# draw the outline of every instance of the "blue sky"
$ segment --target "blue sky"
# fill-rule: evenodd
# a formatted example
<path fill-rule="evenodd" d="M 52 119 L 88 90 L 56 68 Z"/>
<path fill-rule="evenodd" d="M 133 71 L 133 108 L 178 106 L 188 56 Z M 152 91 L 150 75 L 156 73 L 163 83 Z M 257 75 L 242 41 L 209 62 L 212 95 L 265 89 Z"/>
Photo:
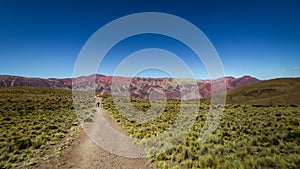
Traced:
<path fill-rule="evenodd" d="M 0 74 L 18 75 L 32 77 L 72 77 L 75 63 L 81 49 L 90 36 L 101 27 L 113 20 L 126 15 L 141 12 L 161 12 L 173 14 L 183 18 L 194 24 L 206 34 L 216 49 L 223 64 L 226 75 L 238 77 L 245 75 L 250 75 L 262 79 L 268 79 L 280 77 L 300 77 L 300 1 L 282 0 L 255 0 L 251 1 L 229 0 L 208 1 L 194 0 L 180 1 L 176 0 L 154 1 L 139 0 L 133 1 L 70 1 L 72 0 L 62 2 L 58 0 L 45 1 L 31 0 L 24 1 L 6 0 L 0 0 Z M 115 46 L 108 54 L 100 65 L 99 72 L 108 75 L 112 75 L 117 65 L 132 52 L 146 48 L 160 48 L 172 51 L 185 61 L 199 79 L 206 79 L 207 75 L 203 66 L 188 48 L 181 43 L 171 38 L 157 35 L 139 35 L 124 40 Z M 154 77 L 166 76 L 166 74 L 155 71 L 147 71 L 138 75 Z"/>

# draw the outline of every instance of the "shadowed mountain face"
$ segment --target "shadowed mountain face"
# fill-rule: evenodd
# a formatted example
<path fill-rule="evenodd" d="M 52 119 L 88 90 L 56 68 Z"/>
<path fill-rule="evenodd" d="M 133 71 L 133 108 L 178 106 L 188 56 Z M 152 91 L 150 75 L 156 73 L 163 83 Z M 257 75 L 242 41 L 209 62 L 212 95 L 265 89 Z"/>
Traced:
<path fill-rule="evenodd" d="M 227 92 L 227 103 L 245 104 L 264 105 L 275 105 L 273 104 L 282 105 L 300 105 L 300 78 L 281 78 L 279 79 L 275 79 L 263 81 L 243 86 L 242 87 L 233 89 Z"/>
<path fill-rule="evenodd" d="M 38 78 L 29 78 L 17 76 L 0 75 L 0 86 L 30 86 L 41 87 L 62 88 L 80 90 L 88 90 L 92 91 L 95 90 L 103 94 L 110 94 L 111 93 L 126 96 L 130 96 L 147 99 L 152 98 L 161 99 L 165 98 L 170 99 L 185 99 L 183 100 L 192 99 L 205 98 L 210 96 L 213 94 L 217 94 L 233 88 L 240 87 L 254 82 L 258 82 L 258 79 L 248 76 L 244 76 L 240 78 L 227 77 L 214 80 L 201 80 L 185 79 L 163 78 L 145 78 L 137 77 L 131 78 L 127 77 L 107 76 L 96 74 L 97 75 L 84 76 L 76 78 L 63 78 L 65 79 L 51 78 L 46 79 Z M 195 94 L 195 91 L 199 91 L 199 95 Z"/>
<path fill-rule="evenodd" d="M 55 78 L 44 79 L 42 78 L 30 78 L 17 76 L 1 75 L 0 76 L 0 86 L 24 86 L 43 87 L 58 88 L 71 89 L 72 87 L 72 79 L 70 78 L 61 79 Z"/>

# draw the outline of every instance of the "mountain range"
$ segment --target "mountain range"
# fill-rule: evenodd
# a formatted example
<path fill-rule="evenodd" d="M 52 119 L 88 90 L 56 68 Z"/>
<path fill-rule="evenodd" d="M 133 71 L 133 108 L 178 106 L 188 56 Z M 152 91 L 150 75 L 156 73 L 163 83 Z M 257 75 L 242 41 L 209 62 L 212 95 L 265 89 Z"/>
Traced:
<path fill-rule="evenodd" d="M 238 78 L 230 77 L 230 76 L 218 79 L 212 80 L 177 79 L 173 78 L 149 78 L 137 77 L 129 78 L 131 77 L 108 76 L 97 74 L 87 76 L 83 76 L 75 78 L 31 78 L 18 76 L 4 75 L 0 75 L 0 86 L 27 86 L 42 87 L 59 88 L 81 90 L 94 90 L 103 94 L 109 94 L 111 93 L 128 96 L 128 95 L 139 98 L 144 98 L 146 99 L 150 97 L 154 98 L 181 99 L 187 100 L 190 99 L 205 98 L 211 96 L 212 94 L 216 94 L 235 88 L 244 86 L 256 82 L 261 81 L 251 76 L 245 76 Z M 195 90 L 198 90 L 200 95 L 195 95 Z"/>

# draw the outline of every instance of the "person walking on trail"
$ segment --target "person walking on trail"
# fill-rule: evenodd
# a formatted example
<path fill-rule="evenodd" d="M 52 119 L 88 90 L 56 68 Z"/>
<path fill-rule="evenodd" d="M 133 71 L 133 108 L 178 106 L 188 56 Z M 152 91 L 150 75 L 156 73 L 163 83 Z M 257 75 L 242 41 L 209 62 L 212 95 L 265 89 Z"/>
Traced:
<path fill-rule="evenodd" d="M 96 107 L 99 107 L 100 106 L 100 102 L 98 101 L 97 100 Z"/>

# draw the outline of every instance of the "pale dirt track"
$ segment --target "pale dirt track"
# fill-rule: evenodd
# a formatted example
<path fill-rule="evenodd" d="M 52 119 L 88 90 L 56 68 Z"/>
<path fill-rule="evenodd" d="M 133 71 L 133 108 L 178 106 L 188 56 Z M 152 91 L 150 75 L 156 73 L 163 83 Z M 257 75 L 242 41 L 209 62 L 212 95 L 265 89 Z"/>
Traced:
<path fill-rule="evenodd" d="M 79 135 L 71 144 L 72 145 L 64 149 L 60 157 L 56 158 L 54 157 L 47 160 L 49 161 L 43 161 L 38 164 L 34 166 L 34 168 L 41 169 L 41 168 L 50 169 L 69 169 L 67 168 L 76 169 L 135 169 L 148 169 L 153 168 L 151 164 L 144 159 L 130 158 L 123 157 L 112 154 L 101 148 L 92 141 L 84 131 L 81 131 Z M 127 134 L 105 111 L 103 115 L 108 122 L 109 122 L 110 126 L 117 130 L 125 135 Z"/>

